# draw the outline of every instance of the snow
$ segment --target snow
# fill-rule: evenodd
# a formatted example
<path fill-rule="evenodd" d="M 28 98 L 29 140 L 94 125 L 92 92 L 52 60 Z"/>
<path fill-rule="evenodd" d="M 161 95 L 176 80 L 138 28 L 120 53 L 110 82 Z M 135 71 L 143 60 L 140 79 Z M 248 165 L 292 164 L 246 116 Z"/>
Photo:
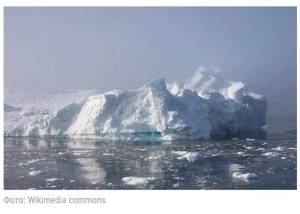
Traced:
<path fill-rule="evenodd" d="M 232 177 L 243 181 L 247 182 L 252 179 L 258 178 L 258 175 L 254 173 L 248 173 L 234 172 L 232 175 Z"/>
<path fill-rule="evenodd" d="M 142 178 L 144 177 L 138 177 L 131 176 L 127 177 L 123 177 L 122 179 L 122 182 L 127 185 L 134 186 L 141 186 L 149 184 L 150 182 L 155 180 L 156 179 L 152 177 L 148 177 Z"/>
<path fill-rule="evenodd" d="M 237 130 L 261 130 L 265 124 L 266 102 L 262 96 L 249 91 L 242 82 L 229 81 L 224 78 L 220 69 L 199 67 L 192 78 L 182 83 L 166 83 L 164 79 L 153 80 L 136 90 L 124 91 L 113 91 L 101 93 L 97 90 L 81 90 L 61 92 L 30 92 L 21 90 L 5 89 L 4 136 L 56 136 L 76 138 L 97 138 L 115 140 L 157 140 L 162 141 L 185 140 L 199 140 L 208 139 L 219 135 L 238 137 Z"/>

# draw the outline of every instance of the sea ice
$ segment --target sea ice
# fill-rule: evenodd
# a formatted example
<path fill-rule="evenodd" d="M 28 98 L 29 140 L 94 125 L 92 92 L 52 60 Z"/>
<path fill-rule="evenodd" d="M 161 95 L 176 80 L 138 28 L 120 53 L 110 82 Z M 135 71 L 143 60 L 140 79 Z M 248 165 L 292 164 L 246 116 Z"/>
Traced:
<path fill-rule="evenodd" d="M 253 173 L 248 173 L 234 172 L 232 175 L 232 177 L 240 180 L 248 182 L 249 180 L 253 179 L 258 178 L 257 174 Z"/>
<path fill-rule="evenodd" d="M 47 181 L 45 182 L 53 182 L 61 180 L 62 179 L 56 178 L 49 178 L 45 180 Z"/>
<path fill-rule="evenodd" d="M 27 162 L 29 164 L 33 164 L 41 161 L 45 161 L 47 159 L 43 158 L 40 158 L 42 159 L 34 159 Z"/>
<path fill-rule="evenodd" d="M 277 152 L 265 152 L 267 153 L 263 153 L 262 155 L 268 157 L 274 157 L 279 155 L 279 153 Z"/>
<path fill-rule="evenodd" d="M 254 148 L 255 147 L 244 146 L 245 149 L 250 150 Z"/>
<path fill-rule="evenodd" d="M 181 160 L 186 159 L 187 161 L 192 162 L 193 162 L 199 159 L 200 158 L 200 154 L 198 152 L 194 152 L 180 151 L 173 151 L 172 153 L 180 156 L 176 159 Z"/>
<path fill-rule="evenodd" d="M 284 149 L 284 147 L 279 146 L 275 148 L 272 148 L 272 150 L 277 151 L 283 151 Z"/>
<path fill-rule="evenodd" d="M 134 186 L 141 186 L 149 184 L 150 182 L 155 180 L 156 179 L 152 177 L 148 177 L 142 178 L 144 177 L 140 177 L 128 176 L 130 177 L 126 177 L 122 178 L 122 182 L 127 185 Z"/>
<path fill-rule="evenodd" d="M 40 170 L 34 170 L 29 172 L 29 176 L 35 176 L 39 175 L 44 174 L 44 172 Z"/>

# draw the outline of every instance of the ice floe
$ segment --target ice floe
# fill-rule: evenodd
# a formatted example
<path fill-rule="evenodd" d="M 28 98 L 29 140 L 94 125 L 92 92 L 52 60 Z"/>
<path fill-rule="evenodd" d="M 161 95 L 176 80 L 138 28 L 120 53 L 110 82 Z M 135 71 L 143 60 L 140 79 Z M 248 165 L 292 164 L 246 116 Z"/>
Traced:
<path fill-rule="evenodd" d="M 284 149 L 284 147 L 279 146 L 275 148 L 272 148 L 272 150 L 277 151 L 283 151 Z"/>
<path fill-rule="evenodd" d="M 122 178 L 122 182 L 127 185 L 134 186 L 141 186 L 149 184 L 150 182 L 155 180 L 155 178 L 151 177 L 140 177 L 128 176 L 130 177 L 126 177 Z"/>
<path fill-rule="evenodd" d="M 232 175 L 232 177 L 240 180 L 248 182 L 249 180 L 258 178 L 258 175 L 254 173 L 248 173 L 234 172 Z"/>
<path fill-rule="evenodd" d="M 279 153 L 277 152 L 266 152 L 262 154 L 262 156 L 269 157 L 274 157 L 279 155 Z"/>
<path fill-rule="evenodd" d="M 41 161 L 45 161 L 47 159 L 44 158 L 40 158 L 42 159 L 36 159 L 30 160 L 26 162 L 22 163 L 19 163 L 19 166 L 27 166 L 32 164 L 37 163 Z"/>
<path fill-rule="evenodd" d="M 45 182 L 53 182 L 58 181 L 63 179 L 55 178 L 49 178 L 45 180 L 47 181 Z"/>
<path fill-rule="evenodd" d="M 172 153 L 177 155 L 180 156 L 176 159 L 181 160 L 186 159 L 187 161 L 192 162 L 193 162 L 199 159 L 200 158 L 200 154 L 198 152 L 194 152 L 180 151 L 172 151 Z"/>
<path fill-rule="evenodd" d="M 34 170 L 29 172 L 29 176 L 35 176 L 39 175 L 44 174 L 44 172 L 40 170 Z"/>
<path fill-rule="evenodd" d="M 245 149 L 250 150 L 254 148 L 255 147 L 245 146 L 244 147 Z"/>

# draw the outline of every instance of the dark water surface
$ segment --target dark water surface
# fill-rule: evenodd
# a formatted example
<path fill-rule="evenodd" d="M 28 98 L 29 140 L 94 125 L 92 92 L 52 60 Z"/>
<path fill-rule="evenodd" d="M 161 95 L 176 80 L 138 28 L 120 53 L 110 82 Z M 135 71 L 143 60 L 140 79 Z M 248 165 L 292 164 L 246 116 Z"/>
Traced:
<path fill-rule="evenodd" d="M 4 189 L 296 189 L 296 171 L 296 134 L 291 133 L 279 136 L 273 136 L 266 140 L 249 141 L 245 140 L 219 141 L 184 142 L 166 142 L 162 143 L 140 142 L 106 142 L 93 140 L 41 139 L 5 138 L 4 143 Z"/>

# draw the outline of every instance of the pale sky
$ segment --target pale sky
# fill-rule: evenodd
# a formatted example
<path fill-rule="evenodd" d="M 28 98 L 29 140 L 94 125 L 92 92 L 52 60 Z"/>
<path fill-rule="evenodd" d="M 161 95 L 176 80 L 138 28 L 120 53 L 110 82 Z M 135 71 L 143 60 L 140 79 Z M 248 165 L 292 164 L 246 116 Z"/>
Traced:
<path fill-rule="evenodd" d="M 116 89 L 132 89 L 137 88 L 152 79 L 164 77 L 168 82 L 175 81 L 182 81 L 191 77 L 198 66 L 215 66 L 222 69 L 225 75 L 236 81 L 242 81 L 255 92 L 265 95 L 269 102 L 269 113 L 275 116 L 296 117 L 296 8 L 178 8 L 40 8 L 20 8 L 6 7 L 4 13 L 5 23 L 4 78 L 6 87 L 37 90 L 99 89 L 104 91 Z"/>

